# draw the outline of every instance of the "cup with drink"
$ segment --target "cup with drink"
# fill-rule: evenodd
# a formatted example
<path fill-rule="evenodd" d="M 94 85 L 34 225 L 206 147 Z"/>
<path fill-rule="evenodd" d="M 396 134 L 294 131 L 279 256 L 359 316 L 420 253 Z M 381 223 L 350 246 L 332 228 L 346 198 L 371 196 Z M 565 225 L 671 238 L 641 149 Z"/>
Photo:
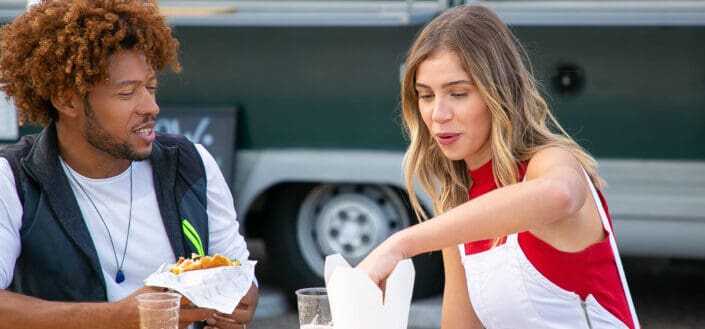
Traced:
<path fill-rule="evenodd" d="M 140 329 L 178 329 L 179 321 L 179 312 L 181 295 L 177 293 L 165 292 L 142 293 L 136 297 L 138 303 L 138 307 L 140 319 Z"/>
<path fill-rule="evenodd" d="M 331 311 L 326 288 L 322 287 L 315 287 L 313 288 L 304 288 L 296 291 L 300 329 L 334 329 L 333 325 Z"/>

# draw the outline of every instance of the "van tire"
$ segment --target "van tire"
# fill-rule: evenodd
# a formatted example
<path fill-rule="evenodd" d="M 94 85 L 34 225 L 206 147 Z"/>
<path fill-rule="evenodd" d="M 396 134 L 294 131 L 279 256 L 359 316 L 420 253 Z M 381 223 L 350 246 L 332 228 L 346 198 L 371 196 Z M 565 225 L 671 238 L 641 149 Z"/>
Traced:
<path fill-rule="evenodd" d="M 352 209 L 352 213 L 368 219 L 373 222 L 379 222 L 381 217 L 394 222 L 404 223 L 404 226 L 391 228 L 395 231 L 415 222 L 401 193 L 391 188 L 377 185 L 341 184 L 291 184 L 280 186 L 273 192 L 266 208 L 268 222 L 265 229 L 265 240 L 268 257 L 272 263 L 274 284 L 282 288 L 293 304 L 295 300 L 295 290 L 305 287 L 324 286 L 323 275 L 323 267 L 324 255 L 350 249 L 341 249 L 339 241 L 321 241 L 314 236 L 302 237 L 303 232 L 308 232 L 307 225 L 318 225 L 316 221 L 326 221 L 329 229 L 337 219 L 331 219 L 330 212 L 344 212 L 346 207 Z M 439 294 L 443 286 L 443 270 L 441 252 L 421 254 L 413 258 L 416 274 L 414 293 L 414 298 L 424 298 Z M 381 243 L 391 233 L 371 239 Z M 311 219 L 311 211 L 328 212 Z M 376 199 L 379 204 L 378 209 L 366 199 Z M 366 253 L 352 260 L 358 261 L 365 257 Z M 371 246 L 362 251 L 370 251 Z M 372 209 L 363 209 L 365 205 Z M 351 256 L 356 256 L 353 249 Z M 379 235 L 386 232 L 375 232 Z"/>

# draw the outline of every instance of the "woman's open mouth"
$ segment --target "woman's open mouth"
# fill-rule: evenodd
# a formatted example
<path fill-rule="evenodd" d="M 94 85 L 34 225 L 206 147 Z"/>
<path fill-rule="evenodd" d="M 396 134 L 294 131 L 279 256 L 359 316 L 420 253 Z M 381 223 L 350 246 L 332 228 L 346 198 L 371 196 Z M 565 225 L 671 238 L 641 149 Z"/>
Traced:
<path fill-rule="evenodd" d="M 459 139 L 461 134 L 457 133 L 440 133 L 435 136 L 439 144 L 444 145 L 449 145 L 453 143 Z"/>

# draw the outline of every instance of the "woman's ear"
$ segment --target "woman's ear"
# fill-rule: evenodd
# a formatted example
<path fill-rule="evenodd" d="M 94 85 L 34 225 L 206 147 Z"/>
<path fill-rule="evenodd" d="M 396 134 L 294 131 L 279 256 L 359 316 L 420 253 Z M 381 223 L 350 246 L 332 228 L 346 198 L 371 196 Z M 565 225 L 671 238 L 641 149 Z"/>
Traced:
<path fill-rule="evenodd" d="M 80 113 L 82 104 L 79 97 L 74 92 L 70 91 L 61 92 L 54 94 L 51 98 L 51 102 L 52 104 L 62 116 L 75 117 Z"/>

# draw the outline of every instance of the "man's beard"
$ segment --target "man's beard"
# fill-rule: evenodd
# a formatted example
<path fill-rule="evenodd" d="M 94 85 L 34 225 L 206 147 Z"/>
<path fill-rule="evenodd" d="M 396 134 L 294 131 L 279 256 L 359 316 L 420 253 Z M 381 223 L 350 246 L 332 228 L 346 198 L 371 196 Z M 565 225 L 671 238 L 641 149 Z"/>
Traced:
<path fill-rule="evenodd" d="M 84 100 L 84 112 L 86 116 L 85 135 L 87 142 L 94 147 L 116 158 L 128 160 L 141 161 L 149 158 L 151 152 L 144 154 L 139 154 L 135 151 L 133 146 L 126 141 L 127 140 L 122 141 L 108 132 L 99 124 L 95 118 L 95 114 L 86 97 Z M 157 118 L 151 117 L 145 119 L 146 122 L 155 120 Z"/>

